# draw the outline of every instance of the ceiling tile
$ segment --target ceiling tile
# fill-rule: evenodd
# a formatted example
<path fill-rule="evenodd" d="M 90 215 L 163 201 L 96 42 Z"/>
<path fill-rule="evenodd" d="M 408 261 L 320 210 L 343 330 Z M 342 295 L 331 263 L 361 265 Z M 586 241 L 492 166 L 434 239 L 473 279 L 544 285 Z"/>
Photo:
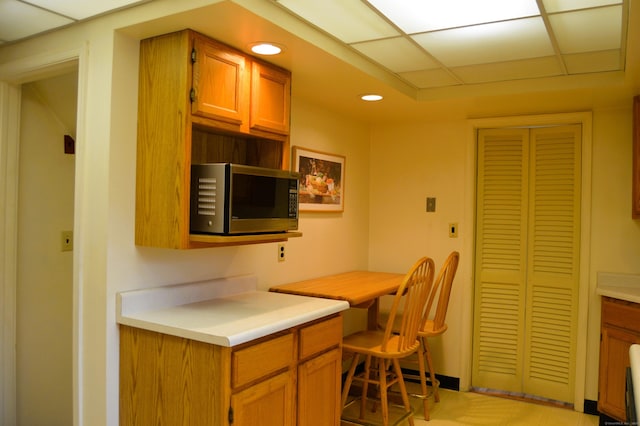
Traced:
<path fill-rule="evenodd" d="M 58 13 L 65 16 L 78 20 L 84 19 L 107 12 L 141 3 L 148 0 L 85 0 L 81 1 L 75 0 L 29 0 L 29 3 Z"/>
<path fill-rule="evenodd" d="M 402 37 L 353 44 L 351 46 L 393 72 L 413 71 L 423 69 L 430 69 L 439 67 L 439 64 L 430 57 L 422 50 L 410 41 Z"/>
<path fill-rule="evenodd" d="M 455 76 L 443 69 L 433 69 L 431 70 L 423 70 L 399 73 L 399 76 L 404 79 L 417 88 L 421 89 L 424 88 L 430 88 L 450 86 L 461 84 L 461 81 L 457 80 Z"/>
<path fill-rule="evenodd" d="M 615 49 L 620 47 L 622 34 L 622 6 L 610 6 L 608 7 L 549 15 L 550 22 L 562 53 L 574 53 Z"/>
<path fill-rule="evenodd" d="M 566 55 L 562 55 L 569 74 L 575 74 L 601 72 L 614 71 L 622 69 L 621 64 L 621 50 L 617 49 L 606 51 L 581 53 Z"/>
<path fill-rule="evenodd" d="M 465 84 L 472 84 L 512 80 L 518 80 L 530 78 L 539 78 L 563 75 L 563 71 L 556 56 L 547 57 L 505 62 L 452 68 L 451 71 L 464 81 Z"/>
<path fill-rule="evenodd" d="M 352 43 L 367 40 L 399 36 L 398 32 L 368 6 L 359 1 L 325 0 L 321 1 L 313 0 L 277 0 L 280 4 L 316 26 L 329 33 L 346 43 Z"/>
<path fill-rule="evenodd" d="M 393 0 L 366 0 L 386 16 L 405 32 L 409 34 L 492 22 L 539 15 L 540 13 L 535 0 L 485 0 L 481 1 L 475 0 L 452 0 L 440 1 L 406 0 L 401 1 Z"/>
<path fill-rule="evenodd" d="M 544 23 L 539 17 L 447 30 L 439 31 L 412 36 L 416 42 L 422 46 L 443 64 L 449 67 L 523 59 L 550 56 L 554 54 L 553 47 L 548 37 Z"/>
<path fill-rule="evenodd" d="M 69 24 L 73 23 L 73 20 L 15 0 L 0 0 L 0 39 L 4 41 L 10 41 L 17 40 L 38 33 Z"/>
<path fill-rule="evenodd" d="M 550 13 L 573 10 L 584 9 L 595 7 L 605 6 L 606 5 L 621 4 L 623 0 L 543 0 L 543 4 L 546 12 Z"/>

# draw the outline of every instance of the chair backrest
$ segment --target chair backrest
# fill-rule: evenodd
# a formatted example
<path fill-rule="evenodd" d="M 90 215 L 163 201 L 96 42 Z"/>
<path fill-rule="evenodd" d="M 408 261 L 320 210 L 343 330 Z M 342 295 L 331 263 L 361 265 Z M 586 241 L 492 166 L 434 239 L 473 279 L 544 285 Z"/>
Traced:
<path fill-rule="evenodd" d="M 445 325 L 446 314 L 448 308 L 452 285 L 457 269 L 459 261 L 459 253 L 455 250 L 446 259 L 437 277 L 434 282 L 429 295 L 426 308 L 424 312 L 424 317 L 420 329 L 424 329 L 425 325 L 429 318 L 433 304 L 436 299 L 436 295 L 438 295 L 436 309 L 433 320 L 434 325 L 432 330 L 436 331 L 441 330 Z"/>
<path fill-rule="evenodd" d="M 395 295 L 385 328 L 384 337 L 381 346 L 382 351 L 395 351 L 404 352 L 417 343 L 418 330 L 421 324 L 424 309 L 433 281 L 435 266 L 432 258 L 424 257 L 417 261 L 405 276 Z M 391 348 L 386 346 L 394 331 L 394 326 L 396 322 L 400 324 L 400 328 L 395 330 L 395 334 L 398 335 L 398 346 Z M 399 308 L 404 301 L 403 309 Z"/>

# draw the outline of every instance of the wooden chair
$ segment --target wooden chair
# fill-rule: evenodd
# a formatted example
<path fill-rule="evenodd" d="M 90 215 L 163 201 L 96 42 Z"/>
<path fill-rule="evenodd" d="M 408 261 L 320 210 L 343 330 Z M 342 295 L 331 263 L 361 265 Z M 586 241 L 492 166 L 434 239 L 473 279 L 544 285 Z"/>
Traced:
<path fill-rule="evenodd" d="M 342 406 L 344 410 L 353 380 L 363 382 L 360 406 L 360 419 L 364 419 L 369 383 L 376 384 L 379 388 L 383 425 L 389 425 L 388 388 L 396 383 L 399 385 L 406 416 L 408 416 L 410 425 L 414 425 L 412 411 L 400 367 L 399 360 L 416 352 L 419 348 L 418 329 L 421 324 L 425 306 L 433 280 L 435 266 L 432 259 L 425 257 L 416 262 L 407 274 L 396 292 L 386 326 L 383 330 L 365 330 L 346 336 L 343 340 L 343 352 L 353 354 L 351 364 L 345 382 L 342 394 Z M 365 356 L 364 371 L 356 376 L 355 372 L 361 356 Z M 396 334 L 393 332 L 394 320 L 401 325 Z"/>
<path fill-rule="evenodd" d="M 425 359 L 429 373 L 435 402 L 439 402 L 439 383 L 435 376 L 430 348 L 428 344 L 428 338 L 437 336 L 443 334 L 448 328 L 445 322 L 450 296 L 453 281 L 456 273 L 459 260 L 459 253 L 454 250 L 445 261 L 440 271 L 431 288 L 421 325 L 418 332 L 418 336 L 421 344 L 418 350 L 418 361 L 421 384 L 423 394 L 417 396 L 423 399 L 424 411 L 425 420 L 429 420 L 429 416 L 427 396 L 425 379 L 426 375 L 425 369 Z M 436 300 L 436 296 L 438 296 L 434 316 L 430 320 L 431 311 Z"/>

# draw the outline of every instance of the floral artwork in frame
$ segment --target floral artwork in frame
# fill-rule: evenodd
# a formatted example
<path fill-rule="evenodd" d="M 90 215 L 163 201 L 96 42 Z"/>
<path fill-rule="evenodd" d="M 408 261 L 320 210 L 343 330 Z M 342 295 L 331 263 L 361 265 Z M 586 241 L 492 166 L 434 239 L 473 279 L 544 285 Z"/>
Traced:
<path fill-rule="evenodd" d="M 344 188 L 345 166 L 345 156 L 331 154 L 293 146 L 293 170 L 300 174 L 299 193 L 299 211 L 340 212 L 344 211 Z"/>

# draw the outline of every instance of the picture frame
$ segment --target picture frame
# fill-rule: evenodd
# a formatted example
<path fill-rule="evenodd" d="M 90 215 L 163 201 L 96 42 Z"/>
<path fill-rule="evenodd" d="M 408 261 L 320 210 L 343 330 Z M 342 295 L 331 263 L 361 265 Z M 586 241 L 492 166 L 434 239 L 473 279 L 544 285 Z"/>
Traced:
<path fill-rule="evenodd" d="M 346 157 L 341 155 L 327 153 L 297 146 L 292 147 L 293 171 L 300 173 L 299 196 L 299 211 L 332 212 L 344 212 L 345 169 Z"/>

